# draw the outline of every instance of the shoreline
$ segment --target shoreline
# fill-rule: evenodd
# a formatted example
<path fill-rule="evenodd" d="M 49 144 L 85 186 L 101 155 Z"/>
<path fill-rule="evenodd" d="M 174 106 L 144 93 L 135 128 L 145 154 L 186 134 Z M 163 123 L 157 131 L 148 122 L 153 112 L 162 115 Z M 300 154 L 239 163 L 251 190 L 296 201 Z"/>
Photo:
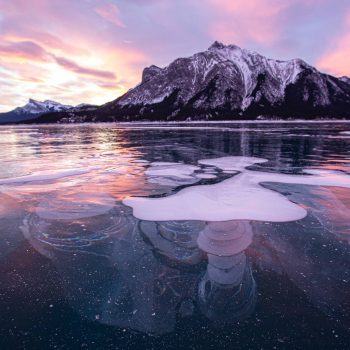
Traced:
<path fill-rule="evenodd" d="M 146 125 L 163 126 L 161 125 L 180 127 L 178 126 L 183 126 L 184 128 L 188 125 L 193 125 L 200 124 L 198 125 L 213 124 L 222 124 L 226 125 L 233 124 L 237 124 L 241 125 L 246 124 L 310 124 L 325 124 L 329 123 L 334 124 L 339 123 L 346 124 L 350 124 L 350 120 L 338 119 L 317 119 L 309 120 L 305 119 L 285 120 L 278 120 L 270 119 L 268 120 L 239 120 L 203 121 L 204 120 L 198 121 L 143 121 L 117 122 L 97 122 L 75 123 L 22 123 L 0 124 L 0 127 L 6 127 L 13 126 L 17 127 L 26 126 L 24 127 L 33 126 L 66 126 L 89 125 L 97 125 L 101 124 L 108 125 L 133 126 L 141 125 Z"/>

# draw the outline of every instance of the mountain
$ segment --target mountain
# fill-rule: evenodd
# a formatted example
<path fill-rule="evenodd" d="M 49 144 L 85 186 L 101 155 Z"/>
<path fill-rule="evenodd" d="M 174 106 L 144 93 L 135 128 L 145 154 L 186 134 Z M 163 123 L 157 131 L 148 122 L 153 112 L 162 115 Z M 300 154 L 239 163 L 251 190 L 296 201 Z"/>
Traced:
<path fill-rule="evenodd" d="M 255 52 L 243 49 L 237 46 L 215 42 L 209 49 L 187 58 L 179 58 L 163 69 L 153 65 L 144 70 L 141 83 L 121 97 L 98 108 L 92 112 L 86 111 L 51 114 L 44 120 L 67 122 L 102 121 L 165 120 L 186 120 L 253 119 L 259 117 L 300 118 L 316 118 L 321 117 L 350 118 L 350 84 L 348 79 L 339 78 L 324 74 L 300 59 L 285 61 L 269 59 Z"/>
<path fill-rule="evenodd" d="M 22 107 L 18 107 L 13 110 L 9 112 L 4 113 L 0 113 L 0 124 L 2 123 L 17 122 L 34 120 L 41 116 L 49 114 L 54 114 L 70 112 L 74 112 L 91 111 L 95 110 L 98 106 L 83 103 L 76 106 L 66 105 L 53 101 L 49 100 L 41 101 L 43 102 L 32 99 L 29 99 L 28 103 Z"/>
<path fill-rule="evenodd" d="M 18 107 L 13 110 L 9 112 L 4 113 L 0 113 L 0 123 L 9 122 L 15 122 L 27 120 L 36 118 L 41 115 L 46 113 L 53 112 L 62 112 L 72 108 L 72 106 L 67 105 L 63 105 L 57 102 L 49 100 L 43 101 L 43 102 L 32 99 L 29 99 L 28 103 L 22 107 Z"/>

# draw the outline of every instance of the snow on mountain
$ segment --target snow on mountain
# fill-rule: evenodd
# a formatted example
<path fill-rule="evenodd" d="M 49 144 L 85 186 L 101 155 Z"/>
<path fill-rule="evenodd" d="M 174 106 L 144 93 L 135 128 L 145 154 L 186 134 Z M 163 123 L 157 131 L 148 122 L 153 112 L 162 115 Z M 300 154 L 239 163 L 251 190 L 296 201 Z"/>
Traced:
<path fill-rule="evenodd" d="M 234 45 L 226 46 L 216 41 L 207 51 L 196 54 L 191 57 L 179 59 L 163 69 L 153 66 L 144 70 L 142 83 L 119 100 L 117 104 L 121 106 L 132 105 L 150 105 L 162 102 L 167 97 L 171 95 L 175 90 L 180 89 L 178 99 L 186 103 L 216 76 L 220 75 L 223 90 L 231 86 L 234 90 L 239 86 L 243 91 L 239 95 L 241 107 L 244 111 L 252 101 L 252 95 L 260 74 L 267 74 L 272 83 L 278 80 L 279 84 L 271 84 L 271 88 L 268 92 L 268 99 L 272 102 L 276 101 L 283 97 L 286 86 L 295 81 L 298 75 L 307 64 L 300 60 L 278 61 L 268 59 L 254 52 L 242 49 Z M 226 99 L 224 94 L 210 103 L 218 106 Z M 202 105 L 205 101 L 197 100 L 196 106 Z"/>
<path fill-rule="evenodd" d="M 69 105 L 64 105 L 54 101 L 48 100 L 43 101 L 43 102 L 32 99 L 31 100 L 30 98 L 28 103 L 22 107 L 18 107 L 12 111 L 14 112 L 12 113 L 21 114 L 40 114 L 50 112 L 59 112 L 67 110 L 73 107 Z"/>
<path fill-rule="evenodd" d="M 350 85 L 345 77 L 339 79 L 330 75 L 324 74 L 300 59 L 294 59 L 286 61 L 270 59 L 252 51 L 243 49 L 235 45 L 225 45 L 216 41 L 205 51 L 197 53 L 190 57 L 178 58 L 163 69 L 154 65 L 144 69 L 141 83 L 122 96 L 115 100 L 97 108 L 65 111 L 50 116 L 49 122 L 81 122 L 112 121 L 153 120 L 215 120 L 254 119 L 258 117 L 301 118 L 317 118 L 321 117 L 350 118 Z M 38 122 L 48 122 L 47 116 L 39 117 Z"/>
<path fill-rule="evenodd" d="M 346 76 L 343 76 L 338 79 L 340 80 L 349 84 L 350 84 L 350 78 Z"/>
<path fill-rule="evenodd" d="M 97 106 L 82 103 L 74 107 L 70 105 L 65 105 L 51 100 L 39 101 L 33 99 L 29 99 L 28 103 L 21 107 L 18 107 L 11 111 L 6 113 L 0 113 L 0 123 L 9 122 L 16 122 L 34 119 L 42 115 L 50 113 L 54 113 L 65 112 L 69 111 L 76 112 L 87 110 L 93 110 L 97 108 Z"/>
<path fill-rule="evenodd" d="M 225 45 L 216 41 L 208 50 L 195 54 L 190 57 L 177 59 L 165 68 L 160 68 L 154 65 L 144 70 L 141 83 L 116 100 L 103 106 L 98 111 L 104 119 L 109 115 L 110 120 L 138 120 L 143 119 L 158 120 L 197 119 L 228 119 L 253 118 L 260 115 L 317 117 L 328 115 L 341 116 L 345 113 L 350 114 L 350 86 L 344 85 L 344 81 L 322 73 L 302 60 L 296 59 L 285 61 L 270 59 L 255 52 L 243 49 L 235 45 Z"/>

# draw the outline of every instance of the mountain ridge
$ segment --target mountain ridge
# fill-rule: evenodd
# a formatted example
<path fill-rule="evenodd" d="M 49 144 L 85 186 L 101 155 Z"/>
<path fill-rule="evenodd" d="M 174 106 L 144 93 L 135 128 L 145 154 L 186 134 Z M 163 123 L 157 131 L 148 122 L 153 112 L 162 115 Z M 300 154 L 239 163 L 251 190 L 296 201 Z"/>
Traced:
<path fill-rule="evenodd" d="M 72 122 L 137 121 L 227 120 L 266 118 L 290 118 L 301 116 L 307 119 L 331 117 L 338 118 L 350 118 L 350 80 L 346 77 L 338 78 L 322 73 L 301 59 L 294 59 L 286 61 L 271 59 L 252 51 L 241 48 L 235 45 L 225 45 L 216 41 L 206 50 L 185 58 L 178 58 L 163 68 L 152 65 L 143 70 L 141 82 L 122 96 L 91 111 L 85 110 L 76 111 L 72 110 L 45 115 L 38 118 L 36 122 Z"/>
<path fill-rule="evenodd" d="M 19 122 L 23 122 L 38 118 L 39 116 L 44 115 L 50 113 L 57 113 L 71 111 L 79 112 L 80 110 L 90 108 L 95 106 L 91 105 L 85 104 L 80 104 L 76 106 L 66 105 L 60 103 L 52 100 L 48 100 L 40 101 L 30 98 L 24 106 L 18 107 L 8 112 L 0 113 L 0 123 Z"/>

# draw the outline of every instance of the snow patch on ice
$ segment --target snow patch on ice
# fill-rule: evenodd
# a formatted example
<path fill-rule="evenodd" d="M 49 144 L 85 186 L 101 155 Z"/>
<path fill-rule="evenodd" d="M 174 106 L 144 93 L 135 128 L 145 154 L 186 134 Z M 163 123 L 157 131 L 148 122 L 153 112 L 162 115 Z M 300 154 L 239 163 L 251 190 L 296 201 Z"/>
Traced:
<path fill-rule="evenodd" d="M 192 178 L 192 176 L 191 176 L 196 170 L 200 170 L 200 168 L 196 166 L 189 165 L 177 163 L 172 163 L 174 164 L 166 165 L 160 165 L 152 166 L 145 171 L 145 174 L 149 176 L 155 176 L 174 177 L 184 179 Z M 165 163 L 160 163 L 163 164 Z"/>
<path fill-rule="evenodd" d="M 214 174 L 212 174 L 206 173 L 208 174 L 203 173 L 205 174 L 201 173 L 203 174 L 196 174 L 196 177 L 200 179 L 213 179 L 218 177 Z"/>
<path fill-rule="evenodd" d="M 213 159 L 199 160 L 200 164 L 214 165 L 223 169 L 237 170 L 241 173 L 217 184 L 211 185 L 194 186 L 186 188 L 171 196 L 160 198 L 142 198 L 132 197 L 124 199 L 123 203 L 133 208 L 134 217 L 144 220 L 158 221 L 179 220 L 194 220 L 217 221 L 240 220 L 252 220 L 276 222 L 283 222 L 299 220 L 307 216 L 307 211 L 302 207 L 291 202 L 284 196 L 261 186 L 262 182 L 270 182 L 325 186 L 338 186 L 350 188 L 350 176 L 344 173 L 336 172 L 311 170 L 312 175 L 291 175 L 260 172 L 246 170 L 244 167 L 268 161 L 264 159 L 247 157 L 226 157 Z"/>
<path fill-rule="evenodd" d="M 260 163 L 264 163 L 268 161 L 267 159 L 258 158 L 252 157 L 237 157 L 234 156 L 230 157 L 224 157 L 213 159 L 207 159 L 199 160 L 198 163 L 204 165 L 213 166 L 220 169 L 224 171 L 242 171 L 246 168 L 252 165 Z"/>
<path fill-rule="evenodd" d="M 169 177 L 188 178 L 196 171 L 201 169 L 196 166 L 181 163 L 169 162 L 152 162 L 149 167 L 145 172 L 146 175 L 151 176 L 162 176 Z"/>

